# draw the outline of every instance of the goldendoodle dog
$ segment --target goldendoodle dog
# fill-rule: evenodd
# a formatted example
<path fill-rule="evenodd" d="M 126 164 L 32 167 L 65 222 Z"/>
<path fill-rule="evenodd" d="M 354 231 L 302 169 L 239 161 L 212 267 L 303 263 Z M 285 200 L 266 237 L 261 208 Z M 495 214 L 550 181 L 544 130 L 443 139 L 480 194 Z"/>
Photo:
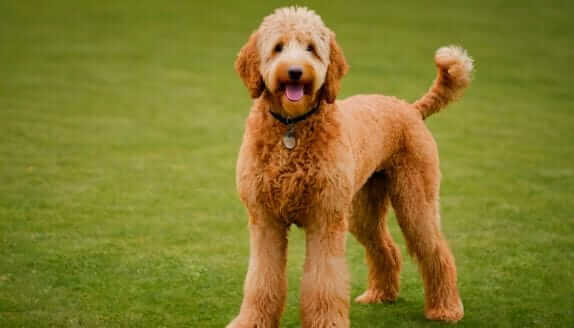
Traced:
<path fill-rule="evenodd" d="M 423 120 L 457 98 L 470 81 L 472 62 L 463 49 L 451 46 L 438 49 L 435 56 L 438 75 L 429 91 L 413 104 L 384 95 L 359 95 L 335 102 L 341 79 L 348 69 L 344 55 L 332 32 L 313 11 L 299 7 L 281 8 L 266 17 L 239 52 L 235 67 L 254 101 L 248 117 L 237 164 L 237 186 L 240 197 L 249 212 L 250 256 L 240 313 L 227 327 L 278 327 L 285 302 L 287 288 L 286 267 L 288 229 L 294 223 L 306 232 L 306 257 L 300 291 L 301 318 L 303 327 L 349 327 L 349 280 L 345 260 L 346 231 L 350 231 L 365 248 L 368 267 L 368 286 L 365 292 L 356 298 L 357 303 L 376 303 L 396 300 L 399 292 L 400 253 L 389 232 L 386 220 L 389 204 L 393 207 L 411 255 L 416 258 L 424 282 L 425 314 L 428 319 L 455 322 L 463 318 L 463 306 L 459 296 L 454 258 L 441 232 L 438 205 L 440 172 L 437 146 Z"/>

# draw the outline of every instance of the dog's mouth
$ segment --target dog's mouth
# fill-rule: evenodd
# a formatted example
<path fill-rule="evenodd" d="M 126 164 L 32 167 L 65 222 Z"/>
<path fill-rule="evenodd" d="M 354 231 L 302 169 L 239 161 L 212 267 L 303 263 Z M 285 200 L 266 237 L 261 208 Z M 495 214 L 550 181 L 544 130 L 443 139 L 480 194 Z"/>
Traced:
<path fill-rule="evenodd" d="M 279 87 L 279 91 L 285 94 L 287 99 L 292 102 L 297 102 L 301 100 L 306 94 L 310 94 L 312 86 L 309 84 L 289 82 L 281 83 Z"/>
<path fill-rule="evenodd" d="M 286 87 L 285 92 L 286 96 L 290 101 L 294 101 L 294 102 L 298 101 L 302 98 L 304 94 L 303 85 L 297 84 L 288 84 Z"/>

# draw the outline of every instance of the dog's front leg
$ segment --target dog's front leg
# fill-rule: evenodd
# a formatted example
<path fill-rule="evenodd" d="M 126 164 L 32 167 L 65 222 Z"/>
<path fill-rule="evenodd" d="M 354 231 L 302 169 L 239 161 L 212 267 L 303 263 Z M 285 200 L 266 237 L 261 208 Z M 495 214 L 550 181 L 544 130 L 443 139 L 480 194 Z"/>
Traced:
<path fill-rule="evenodd" d="M 279 327 L 280 317 L 284 308 L 287 286 L 287 281 L 285 275 L 287 244 L 287 227 L 272 221 L 272 218 L 251 216 L 249 225 L 250 235 L 250 254 L 249 265 L 244 287 L 244 296 L 239 315 L 226 327 L 233 328 L 245 327 L 272 328 Z"/>
<path fill-rule="evenodd" d="M 301 288 L 301 311 L 303 327 L 308 328 L 339 327 L 349 327 L 349 297 L 348 276 L 345 258 L 346 223 L 343 217 L 339 218 L 323 220 L 306 229 L 306 257 Z"/>

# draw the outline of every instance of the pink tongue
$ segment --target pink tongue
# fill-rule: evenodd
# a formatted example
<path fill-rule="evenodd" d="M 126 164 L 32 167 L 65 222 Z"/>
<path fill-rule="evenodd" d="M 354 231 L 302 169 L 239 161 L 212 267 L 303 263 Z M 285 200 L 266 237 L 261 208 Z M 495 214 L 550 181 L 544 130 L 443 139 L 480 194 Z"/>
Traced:
<path fill-rule="evenodd" d="M 291 101 L 299 101 L 303 96 L 303 87 L 302 85 L 288 84 L 286 87 L 286 94 L 287 98 Z"/>

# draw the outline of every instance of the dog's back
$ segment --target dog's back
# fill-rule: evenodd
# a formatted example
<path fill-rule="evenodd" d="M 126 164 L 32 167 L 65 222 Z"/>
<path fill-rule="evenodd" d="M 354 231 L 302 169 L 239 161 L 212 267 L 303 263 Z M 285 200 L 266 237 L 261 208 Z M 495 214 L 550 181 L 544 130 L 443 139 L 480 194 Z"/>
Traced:
<path fill-rule="evenodd" d="M 413 105 L 394 97 L 375 94 L 371 95 L 356 95 L 337 102 L 337 117 L 345 124 L 341 125 L 343 135 L 349 138 L 352 151 L 356 159 L 355 178 L 355 184 L 359 189 L 373 172 L 382 170 L 390 165 L 392 157 L 404 146 L 404 136 L 410 130 L 423 131 L 427 129 L 419 113 Z M 431 134 L 422 132 L 428 137 L 432 138 Z"/>

